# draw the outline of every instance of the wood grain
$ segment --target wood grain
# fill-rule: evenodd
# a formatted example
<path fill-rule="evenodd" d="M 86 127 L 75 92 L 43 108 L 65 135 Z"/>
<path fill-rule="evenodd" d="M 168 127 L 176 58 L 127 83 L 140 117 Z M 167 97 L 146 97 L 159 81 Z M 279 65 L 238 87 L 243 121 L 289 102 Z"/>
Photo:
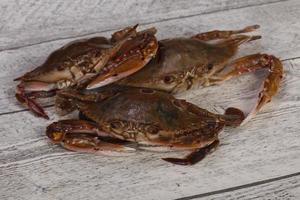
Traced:
<path fill-rule="evenodd" d="M 285 76 L 280 92 L 268 106 L 245 126 L 234 129 L 227 128 L 220 136 L 221 144 L 218 150 L 196 165 L 188 167 L 175 166 L 160 160 L 161 157 L 173 155 L 181 156 L 183 152 L 159 153 L 140 151 L 128 157 L 116 157 L 75 153 L 66 151 L 55 145 L 50 144 L 48 140 L 44 135 L 45 125 L 51 122 L 32 117 L 27 111 L 0 116 L 1 127 L 0 132 L 0 176 L 0 199 L 86 199 L 147 199 L 172 199 L 189 196 L 246 184 L 275 177 L 294 173 L 299 171 L 300 161 L 299 157 L 300 149 L 299 133 L 300 119 L 300 111 L 299 92 L 296 87 L 300 84 L 300 59 L 285 62 Z M 236 91 L 235 86 L 245 87 L 258 77 L 250 75 L 229 81 L 218 87 L 209 87 L 202 90 L 195 90 L 185 97 L 198 105 L 221 112 L 226 107 L 234 101 L 238 102 L 247 100 L 247 96 L 251 95 L 250 88 L 243 93 Z M 288 191 L 286 185 L 278 183 L 278 187 L 269 186 L 269 193 L 276 192 L 278 189 Z M 291 194 L 299 188 L 298 181 L 291 187 Z M 51 120 L 57 120 L 56 116 L 51 114 Z M 252 187 L 247 191 L 251 197 Z M 203 101 L 203 96 L 205 96 L 210 101 Z M 49 113 L 53 113 L 53 108 L 48 108 Z M 258 189 L 263 194 L 265 188 Z M 12 119 L 17 119 L 12 124 Z M 227 93 L 229 89 L 233 93 Z"/>
<path fill-rule="evenodd" d="M 300 48 L 298 44 L 300 44 L 298 16 L 300 16 L 300 2 L 296 0 L 273 4 L 266 6 L 251 7 L 225 11 L 217 13 L 208 14 L 203 16 L 195 16 L 182 19 L 176 19 L 165 22 L 153 23 L 145 27 L 155 26 L 159 29 L 158 38 L 165 38 L 179 36 L 189 36 L 197 32 L 211 30 L 216 28 L 223 29 L 231 29 L 240 28 L 252 24 L 260 24 L 263 28 L 257 33 L 262 35 L 264 39 L 242 46 L 240 55 L 244 55 L 253 53 L 262 52 L 273 54 L 283 59 L 293 58 L 300 55 Z M 13 50 L 4 51 L 0 52 L 0 56 L 2 73 L 0 75 L 0 113 L 8 113 L 24 109 L 15 100 L 14 96 L 16 83 L 11 80 L 43 63 L 49 53 L 73 39 L 67 39 L 45 43 Z M 107 36 L 112 32 L 107 32 L 103 34 Z M 49 100 L 44 103 L 49 105 Z M 284 18 L 281 13 L 285 13 Z"/>
<path fill-rule="evenodd" d="M 93 1 L 77 0 L 71 1 L 1 0 L 0 5 L 0 70 L 0 199 L 10 200 L 37 199 L 61 199 L 65 200 L 88 199 L 144 199 L 284 199 L 295 200 L 300 198 L 300 141 L 299 137 L 300 125 L 300 44 L 299 30 L 300 2 L 296 0 L 284 1 L 266 0 L 231 1 L 227 0 L 181 1 L 135 1 L 97 0 Z M 146 151 L 138 151 L 131 155 L 113 156 L 85 154 L 67 151 L 56 145 L 50 143 L 45 134 L 45 127 L 52 122 L 62 118 L 55 115 L 54 107 L 46 107 L 50 115 L 50 121 L 34 117 L 15 101 L 14 94 L 16 84 L 12 79 L 41 64 L 51 51 L 76 38 L 100 35 L 109 36 L 113 30 L 136 23 L 143 23 L 142 27 L 157 26 L 159 38 L 186 36 L 213 29 L 234 29 L 253 24 L 259 24 L 263 27 L 259 32 L 264 38 L 242 47 L 239 56 L 256 52 L 265 52 L 279 56 L 283 61 L 285 75 L 278 95 L 254 118 L 245 125 L 237 128 L 226 128 L 220 136 L 221 144 L 217 150 L 197 165 L 185 167 L 172 165 L 161 160 L 164 156 L 183 156 L 187 152 L 171 152 L 157 153 Z M 199 106 L 221 114 L 229 106 L 250 106 L 263 77 L 262 72 L 252 73 L 227 81 L 223 85 L 191 90 L 180 94 L 177 98 L 183 98 Z M 51 100 L 44 100 L 43 105 L 51 105 Z M 76 112 L 64 118 L 76 117 Z"/>
<path fill-rule="evenodd" d="M 236 199 L 279 199 L 283 200 L 296 199 L 300 196 L 300 189 L 299 191 L 300 183 L 300 172 L 288 175 L 274 178 L 256 182 L 231 188 L 227 188 L 222 190 L 190 196 L 185 197 L 176 199 L 177 200 L 188 200 L 204 199 L 214 200 L 231 199 L 235 200 Z"/>
<path fill-rule="evenodd" d="M 131 1 L 105 0 L 95 0 L 91 1 L 87 0 L 45 0 L 41 1 L 33 0 L 18 0 L 14 1 L 8 0 L 1 0 L 0 5 L 1 14 L 0 23 L 0 50 L 14 48 L 54 40 L 61 38 L 75 37 L 88 34 L 118 29 L 128 25 L 132 25 L 138 23 L 143 24 L 147 24 L 158 21 L 163 21 L 172 18 L 179 18 L 230 9 L 271 3 L 281 1 L 279 0 L 247 0 L 243 1 L 233 0 L 205 0 L 199 1 L 189 0 L 185 1 L 181 0 L 174 1 L 170 0 L 147 0 Z"/>

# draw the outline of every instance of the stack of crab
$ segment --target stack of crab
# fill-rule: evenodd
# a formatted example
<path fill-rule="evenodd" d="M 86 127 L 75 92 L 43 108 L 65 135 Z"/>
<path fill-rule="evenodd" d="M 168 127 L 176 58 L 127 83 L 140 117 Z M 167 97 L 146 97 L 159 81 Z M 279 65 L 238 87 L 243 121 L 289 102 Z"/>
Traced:
<path fill-rule="evenodd" d="M 157 29 L 151 28 L 141 31 L 136 31 L 137 25 L 115 32 L 110 39 L 103 37 L 97 37 L 75 41 L 62 47 L 51 54 L 44 64 L 16 79 L 21 83 L 17 85 L 16 94 L 17 100 L 26 106 L 37 116 L 49 119 L 42 107 L 35 100 L 44 97 L 56 96 L 55 105 L 59 114 L 64 115 L 78 109 L 81 114 L 81 119 L 61 120 L 48 125 L 46 133 L 52 142 L 58 143 L 67 149 L 81 152 L 122 151 L 129 151 L 136 150 L 127 143 L 136 143 L 139 148 L 148 147 L 164 147 L 170 149 L 178 149 L 191 150 L 190 154 L 183 158 L 162 158 L 168 162 L 185 165 L 194 164 L 201 160 L 219 144 L 218 135 L 222 130 L 224 126 L 238 126 L 255 115 L 277 92 L 283 73 L 282 65 L 279 59 L 271 55 L 263 54 L 255 54 L 232 60 L 239 46 L 244 43 L 261 38 L 258 36 L 253 36 L 242 34 L 258 29 L 259 25 L 249 26 L 241 30 L 225 31 L 213 31 L 197 34 L 189 38 L 174 38 L 157 41 L 155 35 Z M 228 108 L 224 114 L 215 114 L 183 100 L 176 99 L 172 94 L 191 89 L 194 85 L 210 86 L 244 73 L 254 71 L 262 68 L 268 69 L 268 73 L 257 96 L 257 102 L 251 111 L 246 113 L 236 108 Z"/>

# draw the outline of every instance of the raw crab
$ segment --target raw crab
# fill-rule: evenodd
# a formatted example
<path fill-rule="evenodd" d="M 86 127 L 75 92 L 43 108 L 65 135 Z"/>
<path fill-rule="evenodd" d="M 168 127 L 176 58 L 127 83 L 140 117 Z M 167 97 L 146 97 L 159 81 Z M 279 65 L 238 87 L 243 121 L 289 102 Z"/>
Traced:
<path fill-rule="evenodd" d="M 226 31 L 212 31 L 195 35 L 190 38 L 179 38 L 167 39 L 159 41 L 159 47 L 156 55 L 144 68 L 120 81 L 119 84 L 123 85 L 143 87 L 162 90 L 168 92 L 175 93 L 181 90 L 188 90 L 194 85 L 199 85 L 206 86 L 218 84 L 233 77 L 238 76 L 244 73 L 251 72 L 262 68 L 267 69 L 269 73 L 265 79 L 257 96 L 257 104 L 252 107 L 248 106 L 246 115 L 248 120 L 258 112 L 264 104 L 268 103 L 277 92 L 283 75 L 283 69 L 281 61 L 274 56 L 265 54 L 256 54 L 250 55 L 233 60 L 229 60 L 236 54 L 238 48 L 241 44 L 262 38 L 259 36 L 253 36 L 243 35 L 242 33 L 250 32 L 256 30 L 260 26 L 254 25 L 240 30 Z M 89 84 L 88 88 L 92 88 L 97 87 L 97 80 Z"/>
<path fill-rule="evenodd" d="M 158 47 L 156 39 L 153 35 L 157 32 L 154 27 L 140 32 L 135 31 L 137 26 L 130 28 L 126 28 L 113 34 L 111 39 L 107 39 L 103 37 L 96 37 L 88 39 L 78 40 L 68 44 L 53 52 L 48 58 L 45 63 L 35 69 L 16 79 L 14 79 L 22 82 L 17 86 L 16 97 L 18 101 L 26 105 L 32 112 L 41 117 L 48 118 L 42 107 L 34 100 L 40 98 L 54 96 L 57 90 L 70 87 L 79 88 L 83 88 L 87 85 L 89 81 L 95 78 L 105 84 L 118 80 L 135 72 L 145 65 L 156 53 Z"/>
<path fill-rule="evenodd" d="M 53 57 L 65 60 L 72 51 L 77 59 L 77 47 L 71 51 L 66 48 L 51 55 L 43 66 L 26 75 L 21 78 L 22 82 L 17 88 L 17 98 L 38 114 L 45 117 L 43 110 L 35 103 L 33 99 L 44 95 L 44 92 L 33 92 L 37 81 L 40 89 L 41 83 L 45 84 L 46 91 L 52 91 L 58 88 L 57 84 L 63 81 L 64 88 L 72 86 L 72 90 L 62 90 L 57 92 L 56 106 L 63 114 L 78 108 L 89 120 L 64 120 L 53 123 L 47 128 L 47 135 L 53 142 L 60 143 L 65 147 L 72 150 L 94 152 L 105 150 L 131 150 L 123 144 L 107 142 L 116 139 L 155 146 L 159 145 L 178 149 L 190 149 L 194 151 L 183 159 L 173 158 L 165 158 L 165 160 L 176 164 L 193 164 L 197 162 L 218 145 L 218 134 L 225 125 L 237 126 L 254 115 L 276 94 L 283 75 L 282 64 L 279 59 L 271 55 L 263 54 L 256 54 L 250 55 L 230 61 L 237 51 L 238 47 L 243 43 L 259 39 L 261 36 L 250 36 L 241 34 L 253 31 L 260 26 L 254 25 L 240 30 L 230 31 L 214 31 L 197 34 L 190 38 L 178 38 L 162 40 L 157 43 L 154 36 L 154 29 L 149 29 L 141 33 L 135 31 L 135 27 L 125 29 L 113 35 L 111 41 L 101 38 L 100 49 L 106 49 L 100 52 L 101 60 L 93 61 L 92 68 L 85 71 L 74 63 L 60 71 L 55 67 L 46 67 Z M 228 108 L 224 115 L 211 113 L 183 100 L 176 99 L 169 93 L 175 93 L 183 89 L 188 90 L 194 85 L 201 85 L 206 86 L 218 83 L 246 72 L 254 71 L 263 68 L 267 69 L 269 73 L 265 79 L 258 95 L 256 105 L 246 114 L 235 108 Z M 98 88 L 113 82 L 116 82 L 114 86 L 105 87 L 96 92 L 79 92 L 81 88 L 92 89 Z M 89 48 L 84 47 L 85 52 L 79 51 L 81 55 L 91 60 Z M 98 43 L 92 40 L 83 44 L 93 46 Z M 51 81 L 45 81 L 50 74 Z M 140 50 L 137 56 L 134 50 Z M 65 79 L 65 74 L 69 74 L 68 79 Z M 53 63 L 57 64 L 55 58 Z M 108 45 L 108 48 L 102 46 Z"/>
<path fill-rule="evenodd" d="M 236 126 L 240 124 L 244 118 L 243 113 L 237 109 L 233 108 L 228 108 L 224 115 L 216 114 L 209 112 L 183 100 L 176 99 L 171 94 L 164 92 L 147 88 L 122 87 L 117 86 L 108 88 L 97 92 L 85 93 L 72 90 L 63 90 L 57 93 L 59 97 L 68 99 L 68 101 L 79 109 L 88 120 L 63 120 L 53 123 L 47 127 L 47 136 L 55 143 L 59 143 L 66 148 L 71 150 L 85 152 L 101 152 L 106 150 L 123 151 L 129 151 L 134 149 L 119 142 L 111 143 L 116 139 L 137 143 L 141 149 L 145 144 L 149 150 L 149 145 L 153 148 L 160 146 L 166 147 L 172 149 L 179 149 L 192 150 L 192 152 L 184 158 L 163 158 L 169 162 L 183 165 L 194 164 L 201 160 L 219 144 L 218 135 L 225 125 Z"/>

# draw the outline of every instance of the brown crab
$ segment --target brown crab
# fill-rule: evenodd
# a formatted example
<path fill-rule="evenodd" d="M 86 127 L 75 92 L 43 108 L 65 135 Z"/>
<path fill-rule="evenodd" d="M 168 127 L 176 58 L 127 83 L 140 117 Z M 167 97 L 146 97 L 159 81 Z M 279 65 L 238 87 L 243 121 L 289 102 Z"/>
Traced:
<path fill-rule="evenodd" d="M 253 115 L 276 94 L 283 72 L 282 65 L 279 59 L 271 55 L 261 54 L 254 54 L 230 61 L 235 54 L 239 46 L 243 43 L 258 39 L 261 36 L 251 36 L 240 34 L 254 31 L 259 26 L 255 25 L 240 30 L 230 31 L 214 31 L 198 34 L 190 38 L 177 38 L 158 41 L 158 46 L 151 28 L 146 38 L 151 37 L 151 42 L 141 42 L 150 48 L 150 53 L 146 50 L 147 59 L 132 59 L 124 68 L 120 66 L 118 59 L 126 56 L 135 38 L 144 37 L 135 32 L 135 28 L 127 28 L 120 32 L 115 34 L 108 44 L 112 45 L 107 49 L 113 49 L 113 53 L 108 56 L 106 62 L 101 62 L 100 69 L 83 84 L 78 84 L 80 88 L 94 89 L 123 78 L 113 88 L 106 88 L 95 93 L 81 93 L 76 90 L 70 90 L 60 91 L 56 102 L 57 107 L 68 112 L 77 108 L 92 121 L 70 120 L 65 120 L 53 123 L 47 129 L 47 135 L 52 141 L 60 143 L 68 149 L 83 151 L 97 151 L 107 149 L 127 149 L 124 145 L 107 143 L 113 138 L 144 144 L 161 145 L 173 148 L 193 149 L 195 151 L 183 159 L 168 158 L 164 160 L 179 164 L 193 164 L 202 158 L 218 144 L 217 135 L 225 125 L 238 125 L 244 120 L 244 114 L 236 108 L 228 108 L 224 115 L 214 114 L 182 100 L 175 99 L 170 93 L 175 93 L 183 89 L 189 89 L 195 84 L 206 86 L 219 83 L 232 77 L 248 72 L 263 68 L 268 69 L 269 73 L 264 81 L 255 106 L 247 115 L 248 120 Z M 41 115 L 40 108 L 35 110 L 36 105 L 31 99 L 37 96 L 28 85 L 34 84 L 36 80 L 26 80 L 26 74 L 22 79 L 22 83 L 18 86 L 17 97 L 21 102 L 25 102 L 33 110 Z M 67 57 L 68 51 L 57 54 L 63 58 Z M 64 73 L 58 72 L 53 77 L 59 77 Z M 117 72 L 110 72 L 110 68 Z M 147 65 L 148 59 L 152 59 Z M 133 70 L 138 72 L 132 74 Z M 140 43 L 139 38 L 136 43 Z M 83 73 L 85 78 L 87 73 Z"/>
<path fill-rule="evenodd" d="M 201 160 L 219 144 L 218 135 L 225 125 L 236 126 L 240 124 L 244 118 L 243 113 L 237 109 L 233 108 L 228 108 L 224 115 L 216 114 L 209 112 L 183 100 L 176 99 L 171 94 L 164 92 L 147 88 L 123 87 L 117 86 L 103 89 L 97 92 L 81 92 L 74 90 L 65 90 L 59 91 L 58 96 L 66 99 L 77 107 L 89 120 L 63 120 L 53 123 L 47 127 L 47 136 L 55 143 L 59 143 L 66 148 L 74 151 L 87 152 L 100 152 L 108 150 L 121 151 L 133 150 L 132 148 L 121 143 L 117 140 L 133 142 L 138 144 L 141 149 L 145 144 L 149 150 L 149 145 L 153 148 L 160 146 L 166 147 L 172 149 L 179 149 L 192 150 L 192 152 L 184 158 L 162 158 L 170 163 L 185 165 L 194 164 Z"/>
<path fill-rule="evenodd" d="M 262 87 L 257 97 L 257 104 L 250 109 L 249 113 L 245 113 L 248 120 L 258 112 L 264 104 L 268 103 L 277 92 L 283 75 L 283 69 L 281 61 L 274 56 L 260 53 L 246 56 L 233 60 L 231 60 L 236 53 L 240 45 L 255 40 L 262 38 L 256 35 L 252 36 L 241 34 L 253 31 L 259 28 L 257 24 L 240 30 L 218 31 L 218 30 L 197 34 L 189 38 L 179 38 L 167 39 L 159 41 L 159 48 L 155 57 L 143 68 L 137 72 L 121 80 L 118 84 L 132 86 L 144 87 L 161 90 L 173 93 L 183 90 L 188 90 L 194 85 L 198 85 L 207 86 L 221 83 L 221 82 L 248 72 L 252 72 L 262 68 L 267 69 L 269 73 L 263 82 Z M 88 88 L 92 88 L 97 87 L 97 78 L 89 84 Z"/>
<path fill-rule="evenodd" d="M 83 88 L 87 85 L 89 81 L 95 78 L 105 84 L 118 80 L 135 72 L 145 65 L 156 53 L 158 47 L 156 39 L 154 35 L 156 31 L 154 27 L 140 32 L 135 31 L 137 26 L 124 29 L 113 34 L 111 39 L 99 37 L 74 41 L 53 52 L 42 65 L 20 77 L 14 80 L 22 81 L 17 85 L 16 96 L 17 100 L 27 106 L 32 112 L 41 117 L 48 118 L 42 107 L 37 103 L 35 99 L 40 98 L 54 96 L 57 90 L 70 87 L 77 88 Z"/>

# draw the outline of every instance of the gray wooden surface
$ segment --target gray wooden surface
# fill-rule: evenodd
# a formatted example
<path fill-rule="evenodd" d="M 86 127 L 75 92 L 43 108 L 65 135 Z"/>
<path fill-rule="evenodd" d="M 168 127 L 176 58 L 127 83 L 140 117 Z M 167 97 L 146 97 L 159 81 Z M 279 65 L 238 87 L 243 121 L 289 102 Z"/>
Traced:
<path fill-rule="evenodd" d="M 149 0 L 134 1 L 100 0 L 91 1 L 85 0 L 0 0 L 0 7 L 0 133 L 0 199 L 73 199 L 194 199 L 300 199 L 300 44 L 300 0 L 248 0 L 244 1 L 230 0 L 172 1 L 168 0 L 153 1 Z M 167 155 L 181 156 L 183 152 L 159 153 L 141 151 L 129 156 L 116 157 L 84 154 L 67 151 L 50 143 L 45 136 L 45 126 L 58 118 L 54 113 L 51 99 L 43 102 L 50 115 L 51 121 L 35 118 L 14 100 L 14 91 L 16 84 L 12 79 L 42 63 L 50 52 L 64 44 L 77 38 L 98 35 L 107 36 L 119 28 L 140 22 L 141 27 L 157 26 L 159 39 L 177 36 L 185 36 L 214 29 L 233 29 L 259 23 L 262 27 L 259 32 L 264 39 L 243 46 L 240 50 L 239 56 L 259 52 L 264 52 L 278 56 L 283 60 L 285 74 L 279 94 L 254 118 L 247 125 L 234 129 L 228 128 L 220 135 L 221 143 L 219 149 L 195 166 L 176 166 L 165 162 L 159 159 Z M 226 107 L 231 105 L 252 104 L 249 100 L 259 85 L 260 73 L 246 75 L 229 81 L 220 86 L 197 89 L 177 95 L 214 112 L 223 112 Z"/>

